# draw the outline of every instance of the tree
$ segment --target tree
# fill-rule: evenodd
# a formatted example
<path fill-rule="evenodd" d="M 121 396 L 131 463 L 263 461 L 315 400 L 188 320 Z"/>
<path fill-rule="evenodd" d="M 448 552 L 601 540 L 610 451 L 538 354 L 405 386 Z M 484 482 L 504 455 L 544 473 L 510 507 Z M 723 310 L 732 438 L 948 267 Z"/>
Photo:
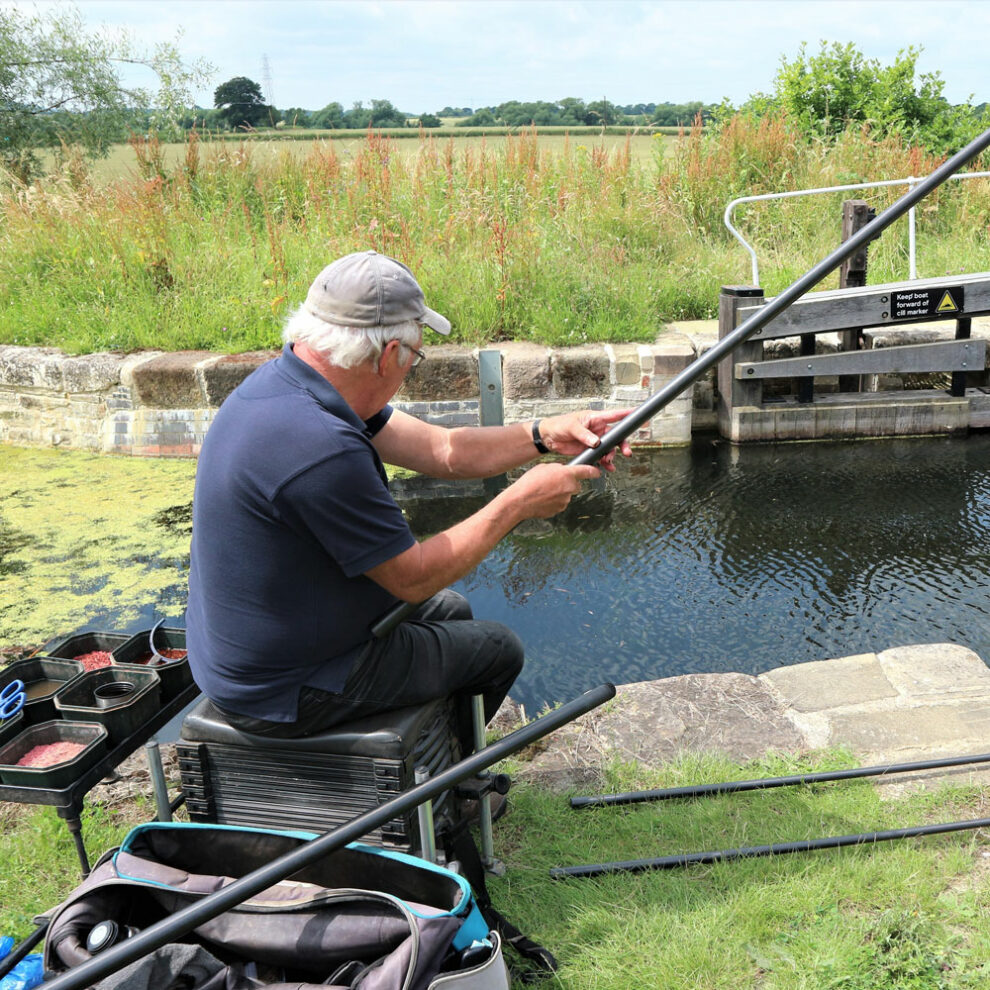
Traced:
<path fill-rule="evenodd" d="M 456 126 L 494 126 L 497 122 L 492 108 L 483 107 L 478 109 L 475 113 L 464 119 L 457 121 Z"/>
<path fill-rule="evenodd" d="M 867 58 L 852 44 L 822 43 L 818 53 L 810 56 L 804 44 L 793 61 L 782 58 L 771 96 L 757 94 L 744 108 L 762 112 L 784 110 L 809 134 L 828 137 L 841 133 L 847 126 L 868 123 L 878 135 L 901 134 L 941 152 L 953 150 L 974 136 L 978 125 L 969 107 L 954 107 L 942 95 L 944 83 L 939 73 L 923 73 L 916 77 L 916 64 L 922 49 L 910 47 L 899 52 L 892 64 L 885 66 L 877 59 Z"/>
<path fill-rule="evenodd" d="M 683 104 L 664 103 L 656 105 L 652 113 L 651 122 L 659 126 L 688 126 L 692 124 L 696 116 L 700 113 L 703 122 L 708 122 L 718 108 L 714 105 L 705 105 L 700 102 L 690 102 Z"/>
<path fill-rule="evenodd" d="M 574 98 L 568 97 L 557 101 L 561 111 L 559 123 L 574 126 L 583 124 L 587 113 L 587 109 L 583 100 L 579 98 Z"/>
<path fill-rule="evenodd" d="M 294 107 L 289 108 L 282 112 L 282 116 L 288 126 L 307 128 L 314 126 L 313 122 L 314 114 L 303 108 Z"/>
<path fill-rule="evenodd" d="M 353 104 L 352 108 L 344 113 L 344 126 L 348 128 L 361 129 L 367 128 L 371 122 L 371 111 L 363 106 L 363 101 L 357 101 Z"/>
<path fill-rule="evenodd" d="M 344 112 L 342 105 L 338 102 L 332 102 L 312 115 L 312 126 L 321 129 L 332 129 L 345 127 Z"/>
<path fill-rule="evenodd" d="M 587 105 L 585 117 L 585 123 L 589 125 L 610 125 L 618 122 L 619 115 L 615 106 L 606 99 L 598 101 L 593 101 Z"/>
<path fill-rule="evenodd" d="M 393 106 L 389 100 L 373 99 L 371 103 L 370 117 L 369 122 L 372 127 L 404 127 L 406 123 L 406 115 Z"/>
<path fill-rule="evenodd" d="M 419 126 L 425 128 L 435 128 L 440 127 L 442 122 L 437 115 L 429 113 L 422 113 L 419 118 Z"/>
<path fill-rule="evenodd" d="M 239 76 L 231 79 L 217 87 L 214 94 L 214 107 L 221 109 L 224 118 L 231 128 L 258 127 L 274 122 L 274 109 L 265 104 L 260 85 L 247 77 Z"/>
<path fill-rule="evenodd" d="M 0 7 L 0 166 L 25 183 L 40 172 L 37 148 L 79 145 L 91 156 L 105 155 L 111 144 L 125 138 L 138 110 L 147 112 L 146 125 L 163 134 L 178 130 L 181 113 L 193 103 L 189 90 L 208 76 L 211 68 L 201 61 L 186 65 L 173 42 L 162 42 L 149 52 L 137 50 L 125 38 L 86 28 L 77 9 L 62 6 L 32 12 L 16 7 Z M 158 79 L 158 92 L 123 86 L 118 71 L 123 64 L 145 65 Z"/>

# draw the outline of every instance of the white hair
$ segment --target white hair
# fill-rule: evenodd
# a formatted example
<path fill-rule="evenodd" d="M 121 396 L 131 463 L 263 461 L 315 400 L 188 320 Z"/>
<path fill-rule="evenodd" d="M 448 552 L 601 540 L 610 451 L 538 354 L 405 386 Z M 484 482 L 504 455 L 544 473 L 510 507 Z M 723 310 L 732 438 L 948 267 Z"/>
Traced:
<path fill-rule="evenodd" d="M 368 361 L 377 361 L 389 340 L 397 340 L 410 348 L 417 347 L 422 332 L 421 325 L 415 321 L 405 321 L 397 324 L 362 327 L 355 327 L 333 324 L 313 315 L 302 305 L 287 318 L 282 334 L 283 341 L 287 343 L 302 342 L 317 351 L 331 363 L 341 368 L 351 368 Z"/>

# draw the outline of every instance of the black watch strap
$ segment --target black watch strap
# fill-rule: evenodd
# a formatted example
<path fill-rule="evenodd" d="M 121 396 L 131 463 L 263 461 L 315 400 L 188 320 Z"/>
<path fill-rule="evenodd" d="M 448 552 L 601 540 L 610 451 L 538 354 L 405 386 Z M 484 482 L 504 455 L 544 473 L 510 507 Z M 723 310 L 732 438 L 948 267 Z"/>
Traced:
<path fill-rule="evenodd" d="M 539 429 L 541 420 L 537 419 L 532 423 L 532 437 L 534 445 L 540 454 L 545 454 L 550 453 L 549 448 L 543 443 Z"/>

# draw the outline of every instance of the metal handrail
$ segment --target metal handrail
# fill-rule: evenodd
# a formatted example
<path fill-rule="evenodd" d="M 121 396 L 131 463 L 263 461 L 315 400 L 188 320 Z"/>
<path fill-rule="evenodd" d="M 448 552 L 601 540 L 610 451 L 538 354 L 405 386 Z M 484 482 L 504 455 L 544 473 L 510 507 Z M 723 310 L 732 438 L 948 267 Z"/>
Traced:
<path fill-rule="evenodd" d="M 804 196 L 834 192 L 840 192 L 900 185 L 907 185 L 910 191 L 923 179 L 915 177 L 908 178 L 842 185 L 740 197 L 733 200 L 726 207 L 723 218 L 725 225 L 729 231 L 750 254 L 752 267 L 752 285 L 759 286 L 759 270 L 756 251 L 742 236 L 732 223 L 731 218 L 735 208 L 740 204 Z M 909 277 L 912 281 L 917 278 L 916 256 L 916 231 L 915 208 L 911 207 L 908 213 L 909 247 Z M 955 173 L 948 179 L 990 178 L 990 172 Z"/>

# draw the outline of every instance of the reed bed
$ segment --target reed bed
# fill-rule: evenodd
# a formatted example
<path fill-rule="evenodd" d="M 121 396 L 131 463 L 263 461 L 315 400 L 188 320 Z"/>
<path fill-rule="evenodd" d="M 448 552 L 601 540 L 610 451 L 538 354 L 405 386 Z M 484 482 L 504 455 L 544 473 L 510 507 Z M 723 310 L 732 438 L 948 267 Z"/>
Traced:
<path fill-rule="evenodd" d="M 156 139 L 132 139 L 134 168 L 113 182 L 95 182 L 85 161 L 68 152 L 56 173 L 29 188 L 8 183 L 0 197 L 0 343 L 58 346 L 73 353 L 154 348 L 236 352 L 277 347 L 281 321 L 302 300 L 315 272 L 342 253 L 372 248 L 400 258 L 418 275 L 431 305 L 451 318 L 456 342 L 475 345 L 512 339 L 564 346 L 591 341 L 650 341 L 670 321 L 714 317 L 720 284 L 749 283 L 749 258 L 721 224 L 725 204 L 735 196 L 926 174 L 939 162 L 922 150 L 856 130 L 829 144 L 805 140 L 785 119 L 736 118 L 711 133 L 686 131 L 666 154 L 661 135 L 653 157 L 631 156 L 629 146 L 582 135 L 547 148 L 536 129 L 478 144 L 421 134 L 414 154 L 388 136 L 372 132 L 346 157 L 332 141 L 315 143 L 306 154 L 258 155 L 252 142 L 205 144 L 191 133 L 181 158 L 168 157 Z M 773 294 L 814 264 L 838 242 L 842 194 L 747 207 L 738 221 L 759 252 L 764 288 Z M 990 268 L 990 182 L 975 180 L 944 187 L 919 209 L 919 265 L 922 276 Z M 907 276 L 907 238 L 899 224 L 871 249 L 871 282 Z M 899 194 L 883 190 L 864 194 L 879 210 Z"/>

